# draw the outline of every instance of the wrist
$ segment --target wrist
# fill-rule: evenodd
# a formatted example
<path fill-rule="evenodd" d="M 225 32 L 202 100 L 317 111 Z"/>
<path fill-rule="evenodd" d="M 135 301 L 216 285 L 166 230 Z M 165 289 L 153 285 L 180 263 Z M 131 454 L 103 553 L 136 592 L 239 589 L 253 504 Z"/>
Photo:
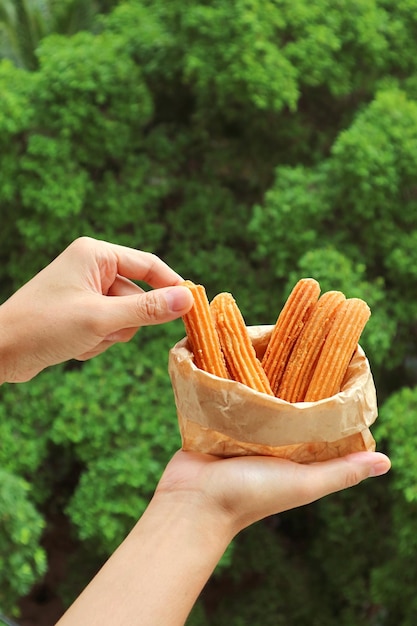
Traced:
<path fill-rule="evenodd" d="M 162 518 L 179 521 L 185 526 L 189 526 L 193 530 L 195 541 L 209 542 L 212 548 L 220 552 L 224 550 L 240 529 L 237 525 L 232 512 L 223 507 L 213 499 L 206 495 L 203 491 L 187 489 L 170 492 L 157 488 L 149 507 Z"/>
<path fill-rule="evenodd" d="M 5 382 L 12 383 L 19 383 L 26 382 L 33 378 L 44 366 L 41 361 L 42 349 L 46 339 L 45 334 L 38 333 L 37 321 L 36 316 L 28 306 L 24 309 L 21 302 L 13 296 L 0 306 L 0 384 Z"/>
<path fill-rule="evenodd" d="M 10 324 L 5 313 L 5 306 L 4 304 L 0 306 L 0 385 L 11 380 L 13 375 L 11 363 L 12 363 L 12 341 L 10 333 Z"/>

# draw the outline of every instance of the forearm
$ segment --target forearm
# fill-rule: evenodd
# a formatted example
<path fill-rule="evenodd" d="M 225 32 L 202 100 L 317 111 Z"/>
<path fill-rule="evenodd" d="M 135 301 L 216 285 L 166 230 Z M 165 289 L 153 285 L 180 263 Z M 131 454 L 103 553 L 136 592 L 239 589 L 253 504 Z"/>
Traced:
<path fill-rule="evenodd" d="M 14 324 L 8 312 L 8 304 L 5 303 L 0 306 L 0 385 L 13 380 L 15 365 L 14 365 L 17 361 L 15 353 L 15 348 L 17 340 L 14 336 Z"/>
<path fill-rule="evenodd" d="M 53 320 L 49 320 L 47 315 L 40 314 L 45 318 L 42 324 L 38 323 L 37 309 L 31 305 L 30 301 L 26 303 L 19 290 L 0 306 L 0 385 L 6 382 L 13 383 L 27 381 L 43 367 L 39 364 L 42 351 L 48 337 L 48 331 L 53 325 Z"/>
<path fill-rule="evenodd" d="M 161 624 L 165 626 L 182 626 L 197 598 L 231 539 L 232 534 L 227 521 L 227 514 L 216 515 L 197 504 L 175 499 L 175 494 L 171 497 L 155 498 L 130 534 L 59 622 L 59 626 L 84 625 L 99 626 L 153 626 Z"/>

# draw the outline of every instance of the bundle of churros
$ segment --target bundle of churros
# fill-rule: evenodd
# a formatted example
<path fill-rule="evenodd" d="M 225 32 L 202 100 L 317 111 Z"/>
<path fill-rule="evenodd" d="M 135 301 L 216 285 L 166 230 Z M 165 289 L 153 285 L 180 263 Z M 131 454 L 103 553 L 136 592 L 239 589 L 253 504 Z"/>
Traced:
<path fill-rule="evenodd" d="M 247 327 L 238 305 L 230 293 L 219 293 L 210 303 L 204 287 L 186 280 L 184 284 L 193 292 L 194 306 L 183 318 L 187 337 L 171 349 L 169 367 L 176 403 L 183 448 L 224 456 L 248 454 L 268 454 L 305 463 L 337 457 L 353 451 L 376 449 L 369 427 L 377 417 L 376 392 L 367 358 L 359 345 L 359 339 L 370 316 L 369 306 L 360 298 L 347 298 L 339 291 L 321 292 L 319 282 L 309 277 L 297 282 L 273 326 Z"/>

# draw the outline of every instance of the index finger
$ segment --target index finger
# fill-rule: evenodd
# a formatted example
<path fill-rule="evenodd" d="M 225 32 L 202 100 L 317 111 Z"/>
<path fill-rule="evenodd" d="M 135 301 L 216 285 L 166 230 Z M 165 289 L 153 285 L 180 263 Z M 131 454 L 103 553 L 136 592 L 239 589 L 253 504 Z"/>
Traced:
<path fill-rule="evenodd" d="M 109 244 L 117 258 L 117 268 L 120 275 L 133 280 L 140 280 L 155 288 L 178 285 L 179 283 L 183 282 L 183 278 L 161 259 L 155 254 L 130 248 L 116 244 Z"/>

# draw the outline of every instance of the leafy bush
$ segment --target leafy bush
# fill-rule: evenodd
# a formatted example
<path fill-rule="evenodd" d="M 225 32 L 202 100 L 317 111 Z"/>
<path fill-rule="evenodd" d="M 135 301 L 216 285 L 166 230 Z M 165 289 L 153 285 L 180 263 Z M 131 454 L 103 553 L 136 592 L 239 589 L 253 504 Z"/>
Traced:
<path fill-rule="evenodd" d="M 414 581 L 417 573 L 414 556 L 417 550 L 415 535 L 415 520 L 417 509 L 416 468 L 416 458 L 414 450 L 415 425 L 417 416 L 417 389 L 405 387 L 390 396 L 381 411 L 381 420 L 378 426 L 378 436 L 388 442 L 393 465 L 393 470 L 390 483 L 390 498 L 392 502 L 390 512 L 390 522 L 386 552 L 379 565 L 373 573 L 373 592 L 377 601 L 385 607 L 388 616 L 387 623 L 392 624 L 399 623 L 409 626 L 414 623 L 417 613 L 417 605 L 414 590 Z"/>
<path fill-rule="evenodd" d="M 34 581 L 46 572 L 46 555 L 40 544 L 40 539 L 45 526 L 44 520 L 29 499 L 30 485 L 20 477 L 7 472 L 1 468 L 0 473 L 0 607 L 5 612 L 13 611 L 15 607 L 15 600 L 29 591 Z"/>
<path fill-rule="evenodd" d="M 416 549 L 413 531 L 415 434 L 413 430 L 417 314 L 414 284 L 416 276 L 417 59 L 414 0 L 277 1 L 237 0 L 226 2 L 133 0 L 99 5 L 114 10 L 99 18 L 90 32 L 42 37 L 36 51 L 36 70 L 31 72 L 0 62 L 0 201 L 2 208 L 0 288 L 4 299 L 80 234 L 90 235 L 155 252 L 188 278 L 204 283 L 210 296 L 222 290 L 233 291 L 248 324 L 273 323 L 293 283 L 302 276 L 314 275 L 325 289 L 337 289 L 368 300 L 373 313 L 362 339 L 374 372 L 382 412 L 375 431 L 377 442 L 393 456 L 393 476 L 262 523 L 238 538 L 190 617 L 190 624 L 216 624 L 271 623 L 369 626 L 414 623 L 417 610 L 413 594 Z M 46 568 L 40 545 L 42 528 L 53 523 L 53 511 L 65 515 L 76 541 L 79 571 L 90 572 L 116 546 L 143 510 L 170 455 L 180 444 L 167 367 L 167 351 L 184 333 L 180 322 L 163 327 L 142 329 L 135 340 L 83 365 L 72 363 L 47 371 L 26 385 L 4 385 L 0 392 L 0 459 L 4 474 L 1 520 L 32 533 L 3 530 L 0 556 L 8 572 L 16 558 L 14 581 L 1 577 L 0 595 L 12 607 Z M 79 583 L 70 572 L 64 596 L 67 602 L 79 591 Z"/>

